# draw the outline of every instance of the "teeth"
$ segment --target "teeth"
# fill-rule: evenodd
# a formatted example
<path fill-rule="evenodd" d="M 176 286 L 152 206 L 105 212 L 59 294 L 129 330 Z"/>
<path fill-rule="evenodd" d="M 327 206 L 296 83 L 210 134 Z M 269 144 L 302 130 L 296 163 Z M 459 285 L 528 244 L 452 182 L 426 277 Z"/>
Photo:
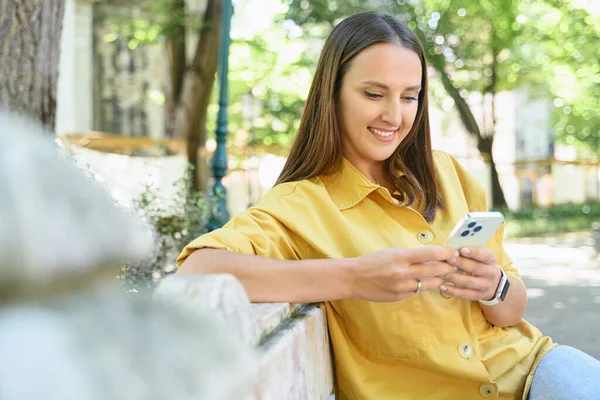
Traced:
<path fill-rule="evenodd" d="M 382 131 L 369 127 L 368 129 L 379 136 L 384 137 L 388 137 L 394 134 L 396 132 L 394 131 L 390 132 L 386 132 Z"/>

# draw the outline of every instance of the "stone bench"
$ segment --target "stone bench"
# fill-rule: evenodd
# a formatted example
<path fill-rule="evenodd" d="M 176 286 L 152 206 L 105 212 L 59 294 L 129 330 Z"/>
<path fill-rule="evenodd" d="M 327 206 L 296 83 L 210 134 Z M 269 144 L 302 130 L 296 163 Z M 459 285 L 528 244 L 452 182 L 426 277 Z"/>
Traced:
<path fill-rule="evenodd" d="M 218 315 L 228 328 L 237 333 L 241 341 L 256 349 L 258 356 L 258 363 L 253 391 L 246 400 L 272 399 L 277 400 L 331 400 L 334 382 L 332 363 L 325 308 L 322 304 L 250 303 L 241 283 L 232 275 L 172 275 L 165 278 L 156 289 L 155 297 L 190 309 L 190 313 L 211 310 Z"/>

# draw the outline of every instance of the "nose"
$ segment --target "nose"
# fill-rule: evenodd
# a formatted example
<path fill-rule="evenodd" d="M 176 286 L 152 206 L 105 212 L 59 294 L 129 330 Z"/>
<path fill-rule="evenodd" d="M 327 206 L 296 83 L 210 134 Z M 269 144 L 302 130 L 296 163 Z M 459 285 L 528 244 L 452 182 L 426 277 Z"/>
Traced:
<path fill-rule="evenodd" d="M 385 110 L 382 115 L 382 120 L 389 124 L 393 127 L 397 128 L 401 125 L 402 121 L 402 108 L 400 103 L 396 101 L 392 101 L 388 103 L 388 104 Z"/>

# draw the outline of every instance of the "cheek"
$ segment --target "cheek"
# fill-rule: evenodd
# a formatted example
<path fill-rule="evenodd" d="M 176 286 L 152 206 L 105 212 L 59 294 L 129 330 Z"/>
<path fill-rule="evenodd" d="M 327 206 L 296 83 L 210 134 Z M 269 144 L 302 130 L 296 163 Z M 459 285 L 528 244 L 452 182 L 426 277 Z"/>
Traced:
<path fill-rule="evenodd" d="M 409 129 L 413 124 L 416 118 L 416 117 L 418 110 L 418 105 L 413 105 L 415 106 L 408 107 L 403 111 L 402 116 L 403 122 L 407 129 Z"/>
<path fill-rule="evenodd" d="M 353 127 L 353 129 L 359 128 L 370 123 L 380 115 L 381 111 L 374 102 L 368 101 L 356 101 L 348 104 L 344 110 L 344 116 L 349 126 Z"/>
<path fill-rule="evenodd" d="M 358 120 L 359 119 L 366 125 L 370 125 L 375 121 L 379 120 L 384 113 L 385 109 L 383 102 L 379 102 L 368 100 L 357 103 L 355 108 L 353 111 L 354 118 Z"/>

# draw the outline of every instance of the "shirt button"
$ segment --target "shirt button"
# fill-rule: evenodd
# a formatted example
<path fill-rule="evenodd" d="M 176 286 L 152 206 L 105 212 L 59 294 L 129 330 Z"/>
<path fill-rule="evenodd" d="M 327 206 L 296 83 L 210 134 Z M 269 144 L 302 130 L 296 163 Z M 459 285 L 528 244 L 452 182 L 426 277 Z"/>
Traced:
<path fill-rule="evenodd" d="M 422 231 L 417 235 L 420 242 L 426 244 L 431 243 L 433 240 L 433 233 L 429 231 Z"/>
<path fill-rule="evenodd" d="M 458 352 L 461 358 L 467 359 L 471 356 L 473 351 L 471 346 L 467 343 L 463 343 L 458 346 Z"/>
<path fill-rule="evenodd" d="M 449 293 L 440 291 L 440 294 L 444 297 L 448 299 L 452 297 Z M 445 287 L 446 286 L 450 286 L 454 287 L 455 285 L 451 282 L 444 282 Z"/>
<path fill-rule="evenodd" d="M 482 384 L 479 389 L 480 393 L 483 397 L 487 398 L 495 394 L 495 388 L 492 384 L 488 383 L 485 383 L 487 384 Z"/>

